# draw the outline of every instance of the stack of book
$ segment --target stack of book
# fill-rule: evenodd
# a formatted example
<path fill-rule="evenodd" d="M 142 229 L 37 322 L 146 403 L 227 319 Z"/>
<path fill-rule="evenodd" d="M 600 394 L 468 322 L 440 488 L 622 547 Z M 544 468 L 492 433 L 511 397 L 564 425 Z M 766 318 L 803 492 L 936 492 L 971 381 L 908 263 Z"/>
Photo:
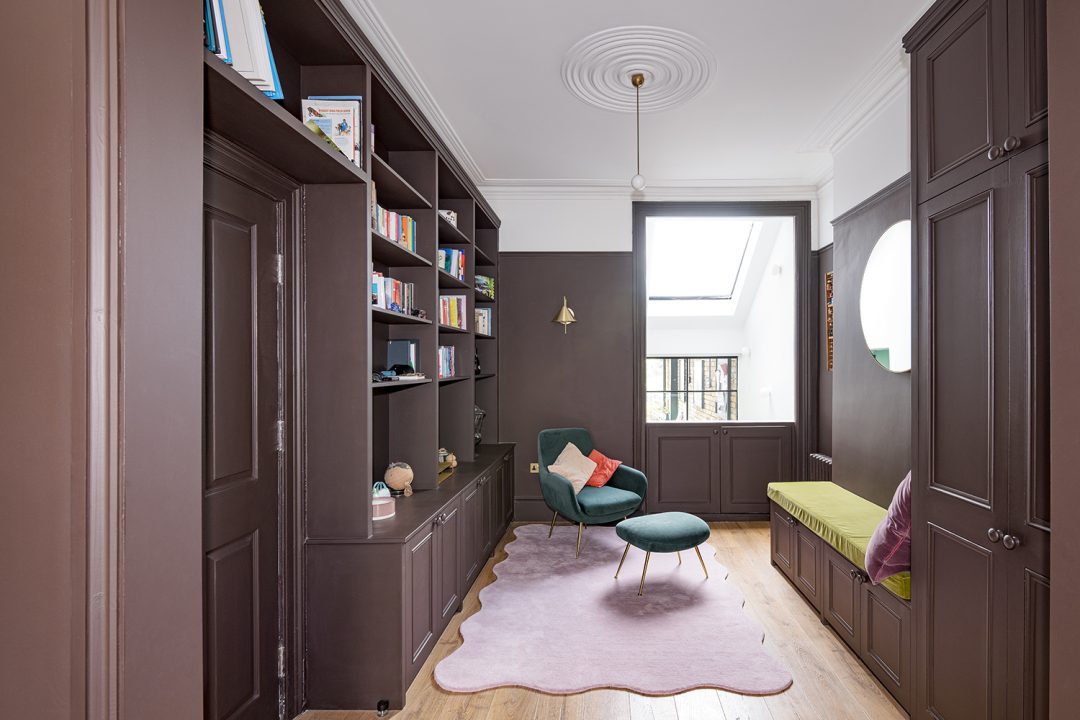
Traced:
<path fill-rule="evenodd" d="M 439 317 L 440 324 L 461 329 L 467 329 L 466 320 L 466 297 L 463 295 L 444 295 L 439 298 L 440 302 Z"/>
<path fill-rule="evenodd" d="M 476 290 L 492 300 L 495 300 L 495 278 L 479 274 L 475 276 L 474 285 Z"/>
<path fill-rule="evenodd" d="M 204 0 L 204 41 L 207 48 L 232 67 L 271 99 L 283 99 L 276 64 L 270 46 L 261 7 L 258 0 Z"/>
<path fill-rule="evenodd" d="M 372 209 L 373 229 L 387 238 L 412 252 L 416 253 L 416 243 L 417 229 L 416 222 L 412 217 L 386 210 L 375 202 L 376 189 L 372 184 Z"/>
<path fill-rule="evenodd" d="M 372 304 L 377 307 L 405 314 L 411 314 L 414 306 L 414 284 L 400 281 L 389 277 L 385 277 L 381 272 L 375 271 L 372 275 L 371 293 L 372 297 Z"/>
<path fill-rule="evenodd" d="M 312 96 L 302 100 L 302 120 L 307 127 L 333 147 L 339 150 L 358 166 L 362 166 L 362 96 L 353 95 L 349 96 Z"/>
<path fill-rule="evenodd" d="M 464 251 L 455 249 L 443 248 L 439 248 L 437 252 L 437 258 L 438 266 L 444 271 L 460 280 L 464 280 L 465 274 L 465 256 Z"/>
<path fill-rule="evenodd" d="M 455 348 L 452 346 L 438 346 L 438 377 L 441 379 L 455 377 L 456 373 L 455 362 Z"/>
<path fill-rule="evenodd" d="M 492 312 L 492 308 L 474 308 L 475 333 L 490 336 L 493 335 Z"/>

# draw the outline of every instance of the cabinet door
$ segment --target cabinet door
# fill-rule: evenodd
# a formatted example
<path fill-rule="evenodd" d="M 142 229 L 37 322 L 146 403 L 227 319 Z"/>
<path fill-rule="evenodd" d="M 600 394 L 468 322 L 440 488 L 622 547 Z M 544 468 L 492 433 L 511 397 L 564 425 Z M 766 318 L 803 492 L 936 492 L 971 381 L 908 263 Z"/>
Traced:
<path fill-rule="evenodd" d="M 1007 33 L 1007 0 L 969 0 L 949 16 L 914 53 L 914 115 L 917 156 L 918 198 L 928 199 L 1004 161 L 1002 145 L 1009 134 L 1009 92 Z"/>
<path fill-rule="evenodd" d="M 507 495 L 506 498 L 506 503 L 504 511 L 505 525 L 509 525 L 513 521 L 514 509 L 514 456 L 512 452 L 504 459 L 503 466 L 503 480 Z"/>
<path fill-rule="evenodd" d="M 490 471 L 479 480 L 481 496 L 481 528 L 480 532 L 481 542 L 481 555 L 480 562 L 482 567 L 491 553 L 494 545 L 493 539 L 495 520 L 494 504 L 495 500 L 494 486 Z"/>
<path fill-rule="evenodd" d="M 932 712 L 942 719 L 1003 717 L 1008 663 L 1005 551 L 990 539 L 1008 527 L 1009 429 L 1010 295 L 1009 165 L 1002 165 L 919 206 L 916 257 L 916 352 L 912 379 L 917 395 L 913 492 L 912 575 L 921 580 L 914 586 L 917 636 L 916 665 L 921 668 L 916 716 Z"/>
<path fill-rule="evenodd" d="M 406 594 L 408 626 L 407 630 L 409 679 L 415 676 L 433 645 L 437 626 L 438 611 L 435 606 L 436 558 L 434 526 L 430 524 L 407 545 L 406 566 Z"/>
<path fill-rule="evenodd" d="M 1000 545 L 1008 574 L 1009 664 L 1008 716 L 1026 719 L 1048 717 L 1048 695 L 1050 562 L 1049 557 L 1051 516 L 1049 476 L 1049 241 L 1048 168 L 1046 143 L 1016 156 L 1010 163 L 1010 177 L 1012 256 L 1011 291 L 1010 396 L 1009 517 L 1006 530 L 1019 544 Z"/>
<path fill-rule="evenodd" d="M 741 426 L 725 426 L 721 431 L 721 449 L 722 469 L 720 482 L 721 492 L 720 512 L 735 514 L 764 514 L 769 512 L 769 502 L 767 496 L 767 485 L 772 482 L 785 482 L 793 480 L 793 428 L 789 425 L 763 426 Z"/>
<path fill-rule="evenodd" d="M 860 626 L 861 606 L 861 582 L 855 575 L 856 567 L 831 547 L 825 547 L 823 551 L 822 590 L 822 613 L 825 620 L 845 641 L 854 651 L 859 652 L 861 647 L 861 630 Z"/>
<path fill-rule="evenodd" d="M 698 514 L 714 514 L 720 512 L 720 465 L 719 428 L 716 424 L 698 425 L 679 423 L 647 425 L 647 467 L 646 474 L 649 479 L 647 494 L 649 512 L 681 511 Z"/>
<path fill-rule="evenodd" d="M 445 628 L 461 603 L 462 579 L 460 572 L 462 552 L 462 515 L 457 500 L 446 507 L 440 514 L 435 531 L 438 578 L 435 602 L 439 612 L 439 632 Z"/>
<path fill-rule="evenodd" d="M 819 612 L 822 606 L 821 569 L 823 541 L 817 535 L 801 524 L 796 524 L 795 529 L 795 547 L 794 580 L 798 588 Z"/>
<path fill-rule="evenodd" d="M 912 689 L 911 660 L 911 628 L 910 607 L 884 588 L 859 581 L 862 598 L 861 609 L 861 630 L 858 651 L 864 663 L 905 709 L 910 709 Z M 942 718 L 973 718 L 985 716 L 970 714 L 955 715 L 941 715 Z"/>
<path fill-rule="evenodd" d="M 479 485 L 474 483 L 463 495 L 462 504 L 462 532 L 463 536 L 461 566 L 465 593 L 470 588 L 475 580 L 481 566 L 482 548 L 482 541 L 481 536 L 483 520 L 482 504 L 482 495 Z"/>
<path fill-rule="evenodd" d="M 1046 0 L 1009 0 L 1009 46 L 1010 60 L 1009 101 L 1010 111 L 1009 134 L 1020 140 L 1019 151 L 1032 148 L 1047 139 L 1048 96 L 1047 75 Z"/>
<path fill-rule="evenodd" d="M 795 532 L 796 520 L 775 503 L 770 503 L 771 511 L 771 559 L 773 564 L 786 574 L 790 578 L 794 578 L 794 566 Z"/>

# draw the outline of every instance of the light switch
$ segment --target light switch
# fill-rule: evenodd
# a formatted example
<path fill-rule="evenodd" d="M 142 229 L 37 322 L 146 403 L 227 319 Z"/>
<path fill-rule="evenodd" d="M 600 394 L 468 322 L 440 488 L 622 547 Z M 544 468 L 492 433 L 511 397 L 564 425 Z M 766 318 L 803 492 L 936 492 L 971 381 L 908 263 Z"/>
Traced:
<path fill-rule="evenodd" d="M 530 463 L 529 468 L 529 472 L 533 474 L 538 474 L 539 472 L 539 467 L 538 463 Z"/>

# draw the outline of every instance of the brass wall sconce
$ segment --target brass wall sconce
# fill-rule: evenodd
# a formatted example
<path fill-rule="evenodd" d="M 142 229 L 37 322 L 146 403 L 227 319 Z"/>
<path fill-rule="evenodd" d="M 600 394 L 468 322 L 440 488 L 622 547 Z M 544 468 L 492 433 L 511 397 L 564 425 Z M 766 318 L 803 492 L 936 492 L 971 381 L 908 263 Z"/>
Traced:
<path fill-rule="evenodd" d="M 554 318 L 552 322 L 562 324 L 564 329 L 564 334 L 567 334 L 567 326 L 572 323 L 576 322 L 576 317 L 574 311 L 568 307 L 566 296 L 563 296 L 563 301 L 562 306 Z"/>

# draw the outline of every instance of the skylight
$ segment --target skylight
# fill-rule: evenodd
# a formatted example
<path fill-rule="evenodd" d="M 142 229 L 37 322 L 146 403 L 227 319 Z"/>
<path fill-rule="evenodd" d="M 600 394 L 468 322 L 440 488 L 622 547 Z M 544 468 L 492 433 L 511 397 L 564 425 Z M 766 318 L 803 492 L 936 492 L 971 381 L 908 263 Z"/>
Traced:
<path fill-rule="evenodd" d="M 654 216 L 646 218 L 647 288 L 649 301 L 678 300 L 728 300 L 732 298 L 746 260 L 747 247 L 755 224 L 753 220 L 739 218 Z"/>

